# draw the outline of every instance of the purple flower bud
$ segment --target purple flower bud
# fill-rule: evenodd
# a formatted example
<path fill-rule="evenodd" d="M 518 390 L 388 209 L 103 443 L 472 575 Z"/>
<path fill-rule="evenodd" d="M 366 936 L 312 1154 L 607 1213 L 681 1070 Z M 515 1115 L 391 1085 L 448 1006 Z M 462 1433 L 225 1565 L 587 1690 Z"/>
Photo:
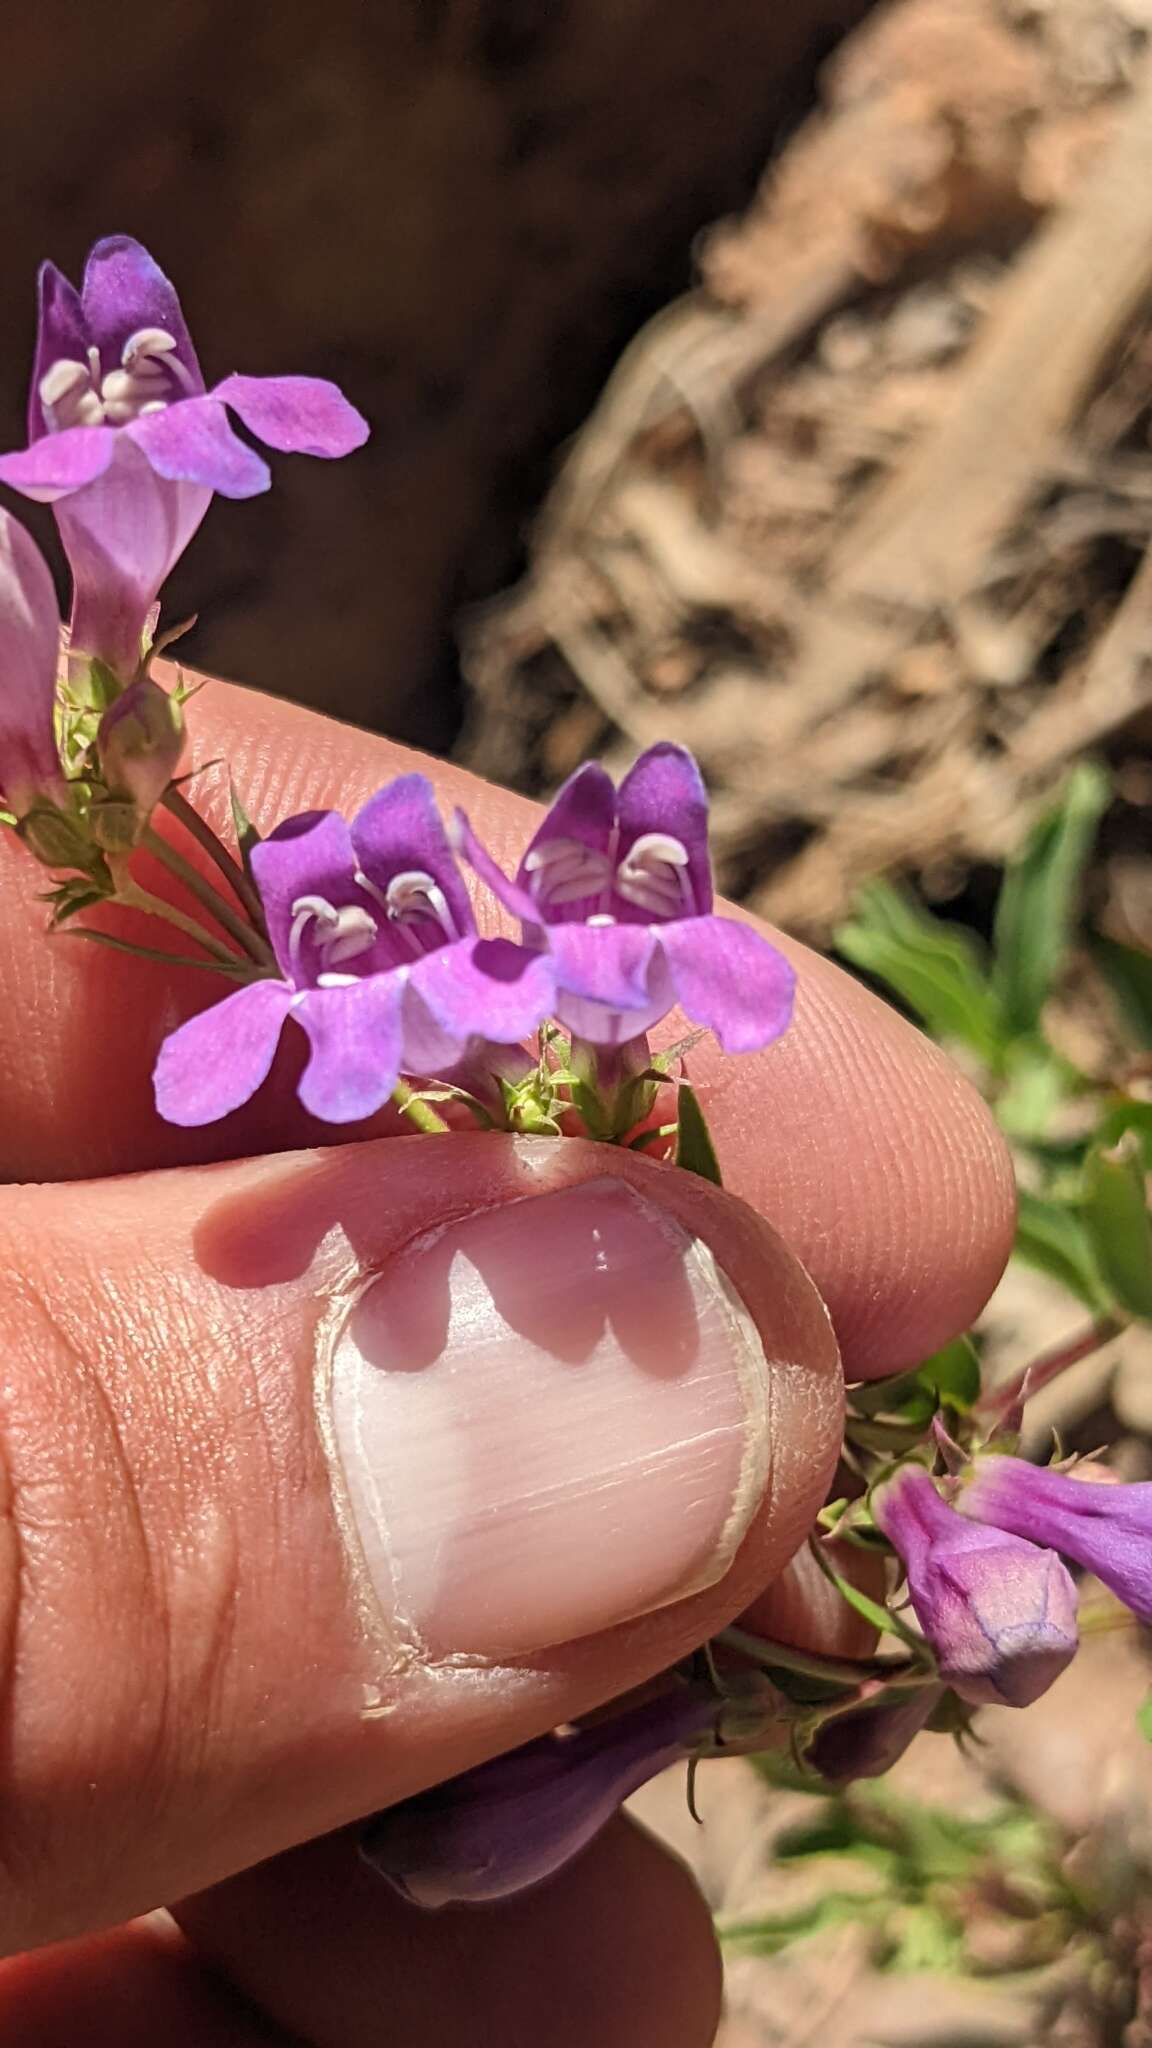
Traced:
<path fill-rule="evenodd" d="M 7 807 L 20 818 L 40 800 L 56 802 L 65 796 L 55 734 L 54 713 L 60 645 L 60 620 L 51 574 L 30 534 L 5 511 L 0 510 L 0 792 Z"/>
<path fill-rule="evenodd" d="M 684 1686 L 573 1734 L 542 1737 L 384 1812 L 372 1822 L 362 1841 L 362 1855 L 405 1899 L 429 1908 L 502 1899 L 535 1885 L 565 1866 L 606 1825 L 625 1798 L 658 1772 L 686 1754 L 697 1737 L 717 1720 L 722 1704 L 712 1690 Z"/>
<path fill-rule="evenodd" d="M 1152 1483 L 1121 1484 L 1096 1466 L 1073 1476 L 999 1453 L 976 1459 L 956 1501 L 964 1516 L 1049 1546 L 1088 1569 L 1143 1621 L 1152 1624 Z"/>
<path fill-rule="evenodd" d="M 110 791 L 130 798 L 137 811 L 146 819 L 166 789 L 179 764 L 185 741 L 184 719 L 179 701 L 151 678 L 140 678 L 112 703 L 102 717 L 97 736 L 101 766 Z"/>
<path fill-rule="evenodd" d="M 875 1519 L 904 1561 L 912 1607 L 925 1636 L 937 1656 L 941 1676 L 968 1702 L 1026 1706 L 1046 1691 L 1074 1655 L 1077 1646 L 1076 1593 L 1072 1579 L 1053 1552 L 997 1530 L 974 1527 L 944 1502 L 927 1471 L 913 1463 L 903 1466 L 872 1496 Z"/>
<path fill-rule="evenodd" d="M 943 1685 L 924 1685 L 904 1695 L 856 1708 L 823 1722 L 806 1752 L 805 1762 L 832 1784 L 883 1776 L 900 1758 L 925 1725 L 944 1694 Z"/>

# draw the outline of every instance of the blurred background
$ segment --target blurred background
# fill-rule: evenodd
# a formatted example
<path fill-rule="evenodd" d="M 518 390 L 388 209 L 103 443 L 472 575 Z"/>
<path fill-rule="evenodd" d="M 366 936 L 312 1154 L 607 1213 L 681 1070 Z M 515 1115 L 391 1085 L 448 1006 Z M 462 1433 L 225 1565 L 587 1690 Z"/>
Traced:
<path fill-rule="evenodd" d="M 193 662 L 459 758 L 508 785 L 542 795 L 591 754 L 618 768 L 657 736 L 693 746 L 713 788 L 720 877 L 730 892 L 867 970 L 951 1044 L 959 1035 L 914 996 L 925 959 L 982 960 L 1004 866 L 1087 755 L 1102 765 L 1071 874 L 1087 924 L 1059 912 L 1026 1071 L 979 1071 L 1036 1187 L 1080 1144 L 1067 1077 L 1140 1108 L 1152 1148 L 1152 890 L 1152 0 L 489 0 L 122 2 L 116 13 L 42 0 L 3 27 L 0 446 L 20 442 L 37 262 L 48 253 L 74 275 L 95 236 L 124 229 L 144 239 L 178 283 L 207 373 L 307 371 L 336 377 L 374 426 L 367 451 L 339 465 L 278 460 L 270 498 L 216 507 L 172 580 L 166 615 L 202 614 L 185 650 Z M 1138 2048 L 1152 2040 L 1152 1765 L 1135 1717 L 1150 1674 L 1138 1640 L 1104 1632 L 1027 1718 L 992 1712 L 975 1758 L 923 1737 L 876 1809 L 867 1794 L 820 1808 L 736 1763 L 701 1773 L 702 1832 L 686 1819 L 679 1780 L 642 1795 L 642 1810 L 688 1853 L 732 1938 L 726 2048 L 1054 2042 L 1068 2048 Z M 1038 1402 L 1031 1448 L 1110 1446 L 1126 1478 L 1152 1478 L 1152 1337 L 1132 1325 Z M 1016 1262 L 979 1331 L 986 1363 L 1008 1374 L 1083 1319 L 1083 1296 Z M 1124 1029 L 1098 968 L 1103 944 L 1138 982 Z M 914 917 L 945 916 L 951 937 L 860 892 L 878 876 L 905 884 Z"/>

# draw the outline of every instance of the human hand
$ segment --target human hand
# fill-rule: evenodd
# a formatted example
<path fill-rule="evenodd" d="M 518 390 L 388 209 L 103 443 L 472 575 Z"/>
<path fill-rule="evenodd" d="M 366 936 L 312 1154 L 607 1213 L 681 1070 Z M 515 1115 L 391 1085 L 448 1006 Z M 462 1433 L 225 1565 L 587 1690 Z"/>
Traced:
<path fill-rule="evenodd" d="M 498 1907 L 425 1915 L 400 1903 L 357 1859 L 357 1818 L 624 1691 L 688 1651 L 772 1586 L 794 1629 L 835 1630 L 784 1568 L 820 1504 L 839 1435 L 836 1350 L 799 1258 L 827 1303 L 850 1379 L 911 1365 L 968 1323 L 994 1282 L 1011 1239 L 1010 1173 L 982 1106 L 934 1048 L 825 962 L 804 953 L 794 1029 L 766 1054 L 728 1062 L 704 1044 L 692 1058 L 731 1194 L 634 1156 L 580 1143 L 473 1136 L 309 1150 L 332 1132 L 307 1120 L 286 1084 L 218 1127 L 181 1132 L 155 1119 L 147 1077 L 162 1034 L 205 995 L 199 980 L 44 936 L 20 849 L 5 838 L 0 981 L 9 1028 L 0 1050 L 0 1172 L 37 1185 L 0 1192 L 0 1273 L 6 1342 L 0 1418 L 5 1509 L 0 1554 L 6 1765 L 0 1857 L 0 2028 L 10 2048 L 203 2043 L 423 2044 L 436 2038 L 698 2048 L 714 2030 L 719 1978 L 707 1915 L 679 1867 L 623 1821 L 542 1890 Z M 329 801 L 349 811 L 398 766 L 396 748 L 268 700 L 211 684 L 195 700 L 199 757 L 227 756 L 258 819 Z M 467 803 L 494 850 L 523 835 L 524 804 L 436 768 L 441 794 Z M 316 1378 L 335 1310 L 366 1272 L 384 1275 L 360 1324 L 362 1363 L 342 1344 L 318 1399 Z M 768 1368 L 740 1336 L 692 1242 L 712 1249 L 760 1331 Z M 448 1288 L 473 1335 L 457 1373 L 443 1370 Z M 749 1395 L 768 1401 L 768 1473 L 749 1463 Z M 595 1249 L 601 1212 L 620 1256 L 606 1273 Z M 382 1488 L 393 1553 L 380 1535 L 374 1486 Z M 692 1369 L 668 1370 L 689 1330 Z M 580 1367 L 605 1327 L 594 1382 Z M 132 1918 L 174 1900 L 176 1917 Z"/>

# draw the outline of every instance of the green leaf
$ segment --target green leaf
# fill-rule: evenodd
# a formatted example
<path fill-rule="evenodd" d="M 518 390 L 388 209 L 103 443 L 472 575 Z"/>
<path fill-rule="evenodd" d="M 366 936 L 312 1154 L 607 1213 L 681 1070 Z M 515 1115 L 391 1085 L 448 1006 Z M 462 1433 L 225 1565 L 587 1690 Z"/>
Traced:
<path fill-rule="evenodd" d="M 821 1897 L 792 1912 L 720 1926 L 721 1941 L 766 1956 L 776 1955 L 796 1941 L 810 1937 L 826 1929 L 849 1922 L 868 1922 L 888 1911 L 885 1902 L 860 1892 L 825 1892 Z"/>
<path fill-rule="evenodd" d="M 976 944 L 966 931 L 939 919 L 919 905 L 910 894 L 885 882 L 875 882 L 860 893 L 854 905 L 852 918 L 835 932 L 834 943 L 842 955 L 853 964 L 887 983 L 937 1038 L 963 1041 L 990 1065 L 997 1066 L 1005 1041 L 997 1003 Z"/>
<path fill-rule="evenodd" d="M 1093 955 L 1111 987 L 1129 1028 L 1143 1047 L 1152 1048 L 1152 954 L 1099 934 L 1092 941 Z"/>
<path fill-rule="evenodd" d="M 1112 1306 L 1102 1282 L 1085 1222 L 1074 1209 L 1021 1188 L 1014 1252 L 1028 1265 L 1049 1275 L 1096 1313 Z"/>
<path fill-rule="evenodd" d="M 970 1336 L 960 1336 L 944 1347 L 918 1368 L 914 1378 L 934 1394 L 938 1405 L 948 1407 L 960 1413 L 967 1413 L 975 1404 L 981 1392 L 981 1370 L 979 1357 Z"/>
<path fill-rule="evenodd" d="M 1095 763 L 1083 762 L 1073 770 L 1056 805 L 1036 822 L 1021 851 L 1008 862 L 998 903 L 994 927 L 992 980 L 1006 1026 L 1013 1036 L 1036 1031 L 1045 1002 L 1063 963 L 1072 933 L 1082 876 L 1110 790 L 1107 774 Z"/>
<path fill-rule="evenodd" d="M 1096 1134 L 1097 1143 L 1112 1147 L 1129 1131 L 1134 1132 L 1141 1144 L 1147 1169 L 1152 1173 L 1152 1102 L 1145 1102 L 1134 1097 L 1120 1096 L 1114 1099 L 1103 1115 Z"/>
<path fill-rule="evenodd" d="M 1083 1213 L 1084 1221 L 1099 1268 L 1117 1303 L 1128 1313 L 1143 1320 L 1152 1320 L 1152 1222 L 1146 1197 L 1146 1174 L 1141 1144 L 1136 1133 L 1129 1130 L 1114 1147 L 1094 1146 L 1085 1163 Z"/>
<path fill-rule="evenodd" d="M 245 872 L 249 872 L 251 852 L 254 846 L 260 843 L 261 835 L 250 819 L 233 782 L 229 777 L 229 796 L 232 821 L 238 848 Z"/>
<path fill-rule="evenodd" d="M 678 1087 L 676 1136 L 674 1156 L 675 1164 L 720 1186 L 722 1182 L 720 1166 L 703 1111 L 693 1088 L 683 1081 Z"/>

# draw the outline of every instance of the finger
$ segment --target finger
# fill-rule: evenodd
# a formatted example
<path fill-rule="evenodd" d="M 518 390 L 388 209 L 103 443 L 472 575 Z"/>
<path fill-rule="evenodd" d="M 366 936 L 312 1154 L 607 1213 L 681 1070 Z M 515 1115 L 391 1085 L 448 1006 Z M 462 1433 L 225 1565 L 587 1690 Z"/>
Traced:
<path fill-rule="evenodd" d="M 813 1275 L 833 1314 L 848 1370 L 856 1376 L 895 1370 L 923 1358 L 972 1319 L 998 1278 L 1012 1239 L 1012 1181 L 1005 1149 L 981 1101 L 935 1047 L 854 982 L 816 955 L 783 941 L 799 967 L 797 1018 L 785 1038 L 762 1055 L 727 1060 L 706 1043 L 692 1054 L 692 1075 L 704 1096 L 729 1186 L 778 1226 Z M 160 1041 L 177 1020 L 215 994 L 206 975 L 173 973 L 64 938 L 46 942 L 33 869 L 6 834 L 0 848 L 0 993 L 9 1027 L 0 1046 L 0 1167 L 13 1178 L 65 1178 L 333 1140 L 333 1128 L 308 1123 L 292 1098 L 290 1073 L 246 1110 L 203 1132 L 177 1131 L 159 1124 L 151 1107 L 150 1073 Z M 199 758 L 225 757 L 260 826 L 325 802 L 350 810 L 412 757 L 387 743 L 266 698 L 213 683 L 196 696 L 193 720 Z M 464 800 L 496 854 L 511 860 L 523 845 L 534 808 L 448 767 L 428 764 L 446 804 Z M 226 795 L 210 775 L 196 794 L 225 827 Z"/>
<path fill-rule="evenodd" d="M 707 1910 L 685 1868 L 641 1830 L 621 1818 L 564 1871 L 536 1891 L 500 1905 L 427 1914 L 388 1896 L 345 1837 L 316 1844 L 239 1877 L 177 1909 L 179 1920 L 208 1959 L 287 2030 L 329 2048 L 377 2048 L 385 2012 L 388 2038 L 409 2048 L 438 2048 L 443 2041 L 499 2042 L 502 2048 L 682 2048 L 711 2048 L 719 2018 L 721 1979 L 715 1938 Z"/>
<path fill-rule="evenodd" d="M 0 1961 L 0 2037 L 9 2048 L 112 2048 L 207 2048 L 303 2048 L 268 2023 L 219 1976 L 206 1970 L 166 1914 L 156 1914 L 123 1928 Z"/>
<path fill-rule="evenodd" d="M 0 1203 L 0 1303 L 6 1338 L 0 1421 L 6 1492 L 0 1547 L 0 1641 L 5 1645 L 5 1799 L 0 1810 L 0 1945 L 12 1949 L 119 1920 L 383 1805 L 621 1692 L 682 1655 L 739 1609 L 794 1553 L 825 1492 L 839 1446 L 841 1368 L 820 1298 L 780 1241 L 754 1213 L 694 1175 L 584 1142 L 443 1136 L 78 1185 L 10 1190 Z"/>

